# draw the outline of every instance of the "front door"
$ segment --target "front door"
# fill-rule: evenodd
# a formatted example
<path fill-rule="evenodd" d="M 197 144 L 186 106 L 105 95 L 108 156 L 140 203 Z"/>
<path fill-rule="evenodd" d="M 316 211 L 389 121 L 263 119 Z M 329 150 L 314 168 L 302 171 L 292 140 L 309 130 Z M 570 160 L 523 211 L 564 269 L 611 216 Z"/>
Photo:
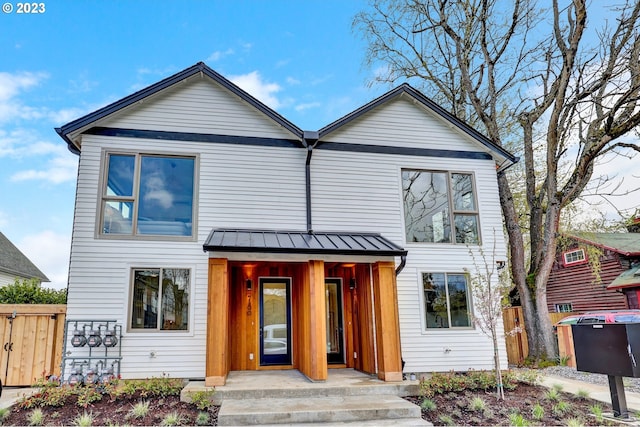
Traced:
<path fill-rule="evenodd" d="M 344 357 L 343 322 L 342 315 L 342 280 L 338 278 L 329 278 L 325 280 L 326 315 L 327 335 L 326 339 L 327 343 L 327 362 L 330 364 L 341 364 L 345 362 Z"/>
<path fill-rule="evenodd" d="M 291 365 L 291 301 L 290 297 L 291 279 L 287 278 L 260 278 L 260 365 Z"/>

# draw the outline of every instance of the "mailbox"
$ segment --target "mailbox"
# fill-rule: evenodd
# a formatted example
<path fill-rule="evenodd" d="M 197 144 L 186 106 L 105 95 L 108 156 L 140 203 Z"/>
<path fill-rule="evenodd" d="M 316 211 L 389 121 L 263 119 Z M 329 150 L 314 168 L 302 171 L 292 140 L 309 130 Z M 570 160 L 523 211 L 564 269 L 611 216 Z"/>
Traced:
<path fill-rule="evenodd" d="M 572 329 L 577 370 L 614 376 L 631 377 L 640 377 L 640 327 L 640 323 L 607 323 L 603 324 L 572 324 Z"/>
<path fill-rule="evenodd" d="M 572 324 L 572 330 L 576 363 L 576 370 L 581 371 L 604 374 L 608 376 L 609 387 L 610 391 L 614 417 L 629 419 L 625 393 L 622 377 L 640 377 L 640 367 L 637 362 L 640 361 L 640 323 L 601 323 L 597 324 Z"/>

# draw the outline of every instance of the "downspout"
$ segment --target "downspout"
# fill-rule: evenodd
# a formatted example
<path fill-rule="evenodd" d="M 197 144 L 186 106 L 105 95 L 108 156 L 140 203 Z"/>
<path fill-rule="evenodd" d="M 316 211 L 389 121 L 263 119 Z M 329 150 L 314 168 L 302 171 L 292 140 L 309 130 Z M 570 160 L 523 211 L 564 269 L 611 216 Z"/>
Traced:
<path fill-rule="evenodd" d="M 305 182 L 306 204 L 306 221 L 308 233 L 313 233 L 311 199 L 311 167 L 310 167 L 313 150 L 317 143 L 318 139 L 318 132 L 314 131 L 304 131 L 303 136 L 303 142 L 307 149 L 307 152 L 305 164 Z"/>
<path fill-rule="evenodd" d="M 395 273 L 396 277 L 402 272 L 406 265 L 406 259 L 407 259 L 406 255 L 401 255 L 401 260 L 400 265 L 396 268 Z"/>

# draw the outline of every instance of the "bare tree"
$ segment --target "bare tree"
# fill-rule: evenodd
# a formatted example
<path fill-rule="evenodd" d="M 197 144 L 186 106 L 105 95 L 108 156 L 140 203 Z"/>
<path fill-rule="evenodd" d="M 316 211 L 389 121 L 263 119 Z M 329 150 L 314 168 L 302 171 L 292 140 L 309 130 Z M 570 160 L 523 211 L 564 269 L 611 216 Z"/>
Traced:
<path fill-rule="evenodd" d="M 496 377 L 496 395 L 499 400 L 504 400 L 504 391 L 498 345 L 499 327 L 501 326 L 502 310 L 506 306 L 505 302 L 507 298 L 510 287 L 505 277 L 504 272 L 496 263 L 496 230 L 494 230 L 494 243 L 490 255 L 486 255 L 481 246 L 477 250 L 477 256 L 472 248 L 468 247 L 474 266 L 474 271 L 469 271 L 472 293 L 475 303 L 476 309 L 472 317 L 474 324 L 486 335 L 492 340 L 494 369 Z"/>
<path fill-rule="evenodd" d="M 548 9 L 537 9 L 533 0 L 373 0 L 370 8 L 356 16 L 353 27 L 368 40 L 367 64 L 378 67 L 377 81 L 391 83 L 402 80 L 413 82 L 455 115 L 483 131 L 490 139 L 524 158 L 520 166 L 498 176 L 500 199 L 509 242 L 511 276 L 518 290 L 523 309 L 531 357 L 555 357 L 557 350 L 548 314 L 546 285 L 553 263 L 562 210 L 578 198 L 592 179 L 595 162 L 604 155 L 621 149 L 640 151 L 639 143 L 624 140 L 640 123 L 640 2 L 629 1 L 615 8 L 615 22 L 597 29 L 588 22 L 587 0 L 548 0 Z M 509 180 L 507 174 L 521 173 L 522 180 Z"/>

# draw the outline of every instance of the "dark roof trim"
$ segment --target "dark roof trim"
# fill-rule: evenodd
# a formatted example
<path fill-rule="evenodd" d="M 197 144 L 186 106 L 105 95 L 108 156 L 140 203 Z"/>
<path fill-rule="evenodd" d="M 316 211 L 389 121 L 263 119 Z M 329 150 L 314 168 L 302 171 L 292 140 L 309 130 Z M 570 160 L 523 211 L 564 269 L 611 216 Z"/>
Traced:
<path fill-rule="evenodd" d="M 164 79 L 135 93 L 64 125 L 60 128 L 56 128 L 56 132 L 67 142 L 71 151 L 75 153 L 79 153 L 78 149 L 68 137 L 68 134 L 78 130 L 92 123 L 146 98 L 194 75 L 201 73 L 207 76 L 258 110 L 301 139 L 303 135 L 303 131 L 279 114 L 219 74 L 202 62 L 198 63 L 186 69 Z"/>
<path fill-rule="evenodd" d="M 420 92 L 407 83 L 404 83 L 385 94 L 319 130 L 320 139 L 332 132 L 392 99 L 403 94 L 407 94 L 415 99 L 444 119 L 486 147 L 504 157 L 515 164 L 519 159 L 508 151 L 491 141 L 485 136 L 444 109 Z"/>
<path fill-rule="evenodd" d="M 335 151 L 358 152 L 405 155 L 416 156 L 422 156 L 448 158 L 480 159 L 485 160 L 491 160 L 493 156 L 484 152 L 479 152 L 448 150 L 420 148 L 385 146 L 381 145 L 359 144 L 328 142 L 319 142 L 315 149 L 322 149 Z"/>
<path fill-rule="evenodd" d="M 152 139 L 157 140 L 184 141 L 233 144 L 240 145 L 267 146 L 274 147 L 297 148 L 305 148 L 301 140 L 242 136 L 177 132 L 115 128 L 99 127 L 95 127 L 86 131 L 85 134 L 104 136 Z"/>
<path fill-rule="evenodd" d="M 373 233 L 315 232 L 286 231 L 243 229 L 213 229 L 203 245 L 203 251 L 261 253 L 294 254 L 337 255 L 360 256 L 406 256 L 407 251 L 378 234 Z"/>

